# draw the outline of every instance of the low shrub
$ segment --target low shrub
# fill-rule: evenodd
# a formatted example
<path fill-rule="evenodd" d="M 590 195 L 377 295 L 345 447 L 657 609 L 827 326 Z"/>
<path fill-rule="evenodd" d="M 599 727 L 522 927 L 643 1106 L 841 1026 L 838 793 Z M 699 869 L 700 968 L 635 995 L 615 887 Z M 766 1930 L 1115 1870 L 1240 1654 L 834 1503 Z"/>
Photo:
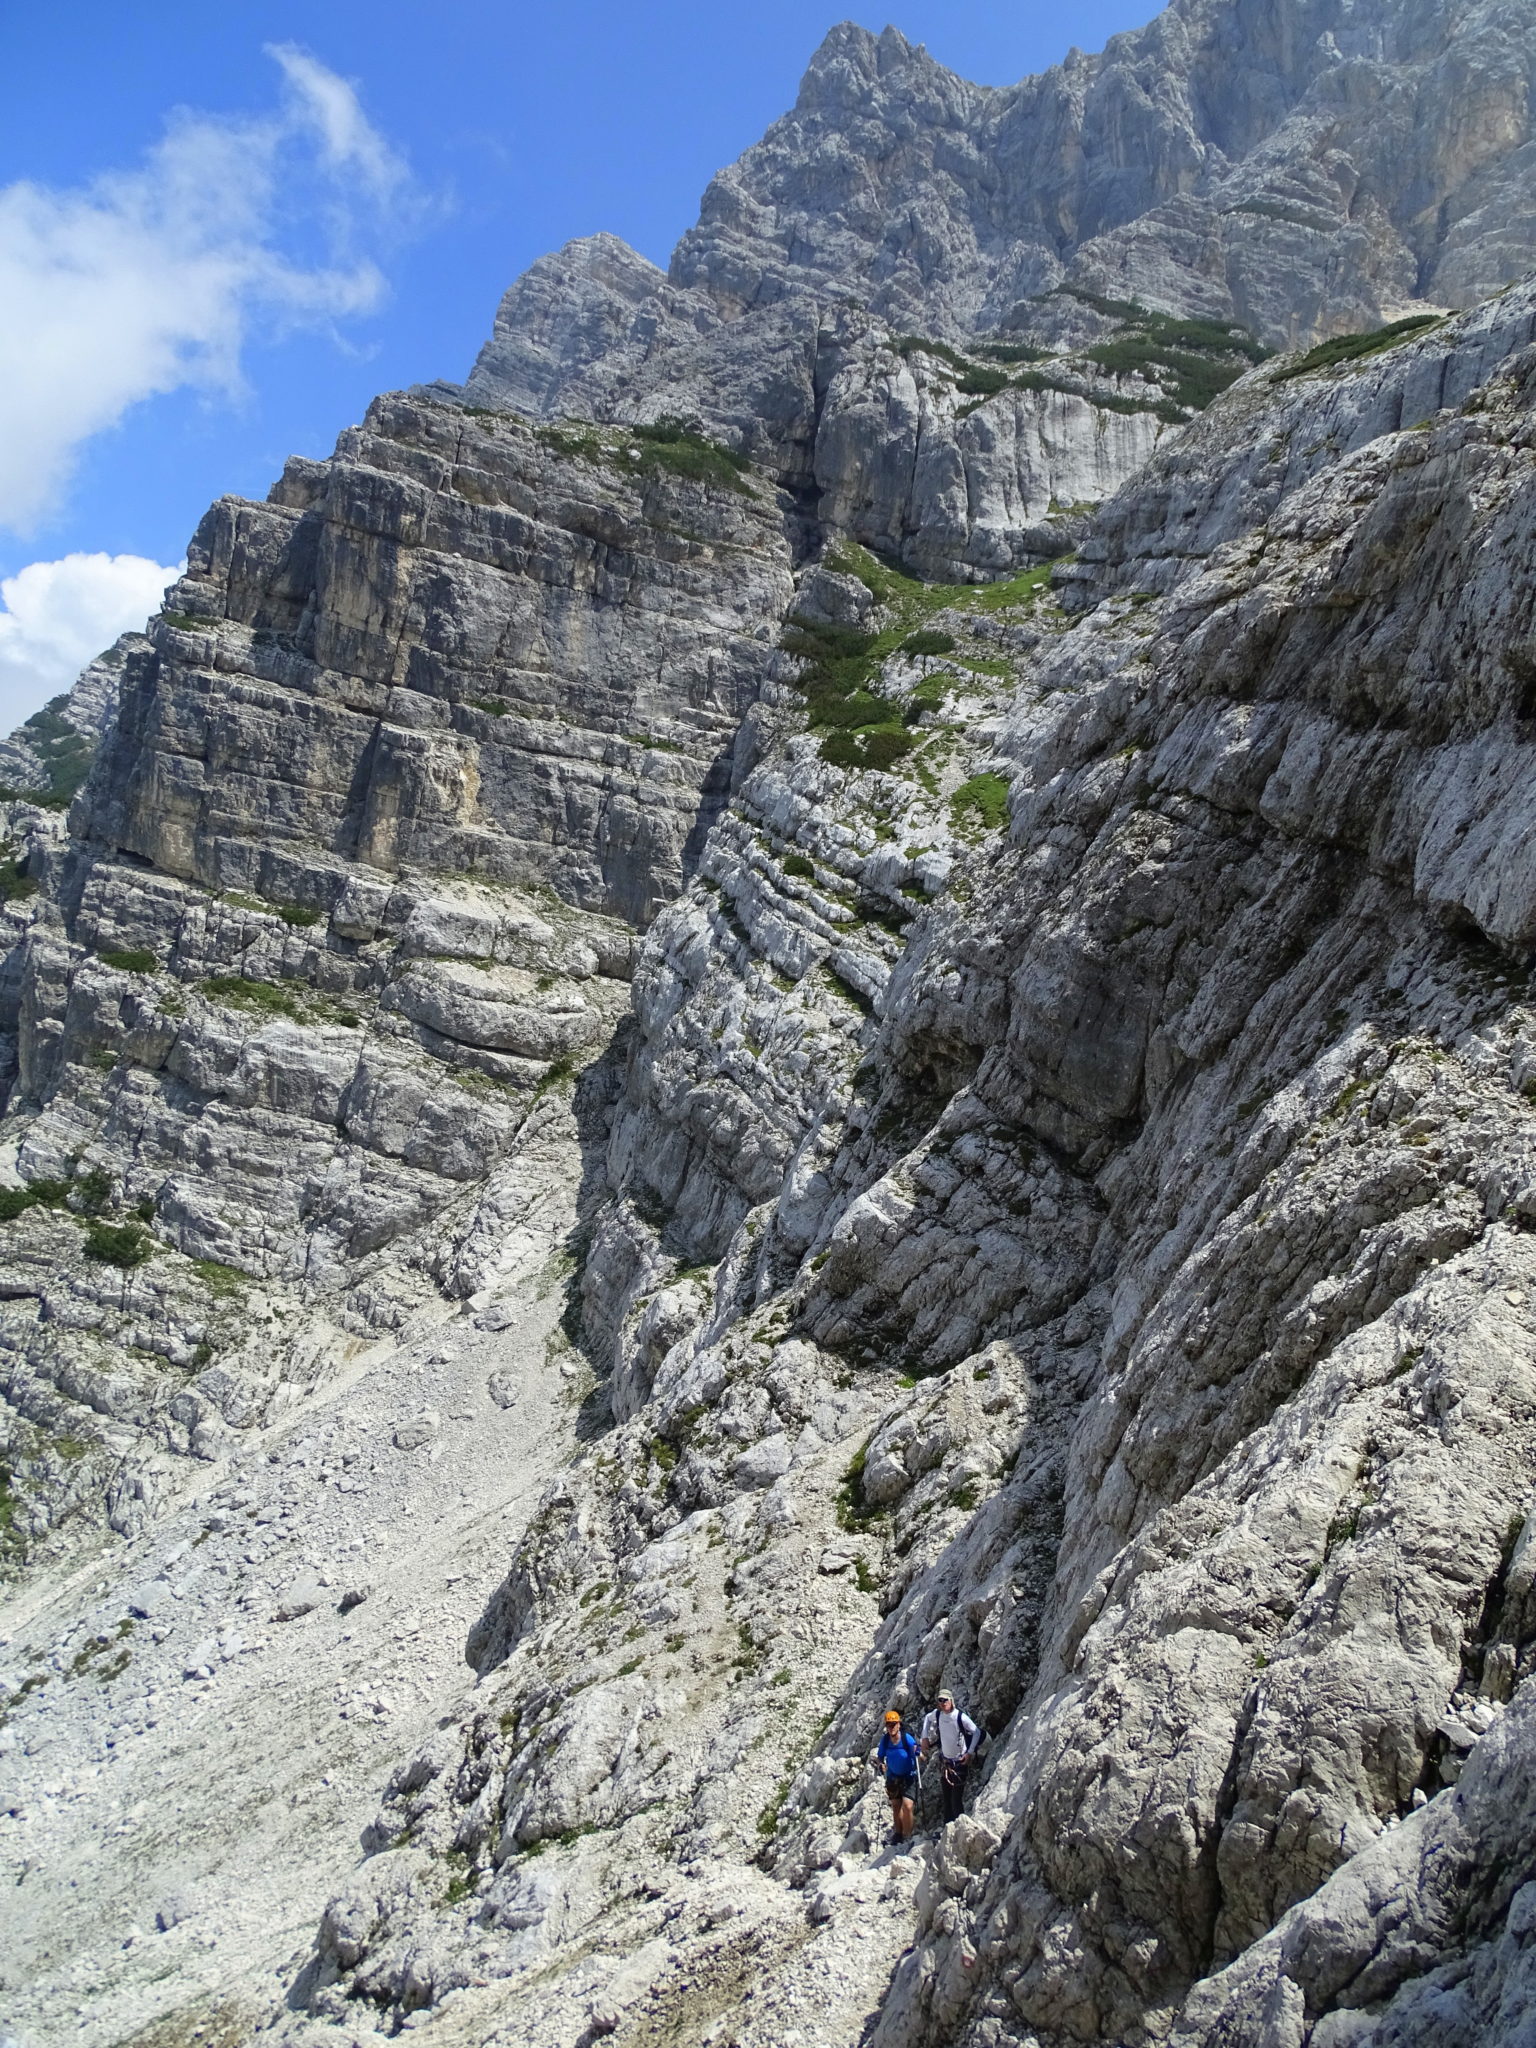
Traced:
<path fill-rule="evenodd" d="M 1434 314 L 1411 315 L 1375 330 L 1333 337 L 1316 346 L 1299 359 L 1278 372 L 1274 381 L 1288 381 L 1311 371 L 1361 359 L 1417 335 L 1438 324 L 1442 316 Z"/>
<path fill-rule="evenodd" d="M 87 1258 L 128 1270 L 146 1262 L 153 1253 L 153 1241 L 140 1223 L 134 1222 L 114 1225 L 93 1219 L 86 1226 L 85 1254 Z"/>
<path fill-rule="evenodd" d="M 643 466 L 662 469 L 689 479 L 746 492 L 743 474 L 751 468 L 747 458 L 670 416 L 645 426 L 628 429 L 641 445 Z"/>
<path fill-rule="evenodd" d="M 199 985 L 201 993 L 213 1000 L 231 1005 L 296 1019 L 301 1015 L 300 1006 L 292 994 L 274 984 L 242 975 L 225 975 L 206 978 Z"/>
<path fill-rule="evenodd" d="M 0 1221 L 12 1221 L 35 1206 L 61 1206 L 69 1191 L 67 1183 L 57 1180 L 41 1179 L 21 1188 L 0 1188 Z"/>
<path fill-rule="evenodd" d="M 955 650 L 956 642 L 952 636 L 941 631 L 925 629 L 908 636 L 902 644 L 902 651 L 920 658 L 936 657 L 950 654 Z"/>
<path fill-rule="evenodd" d="M 138 973 L 152 973 L 158 965 L 156 955 L 148 949 L 133 948 L 103 951 L 99 956 L 105 965 L 120 971 Z"/>
<path fill-rule="evenodd" d="M 830 764 L 852 770 L 886 770 L 912 751 L 915 744 L 914 736 L 902 725 L 884 724 L 852 731 L 834 731 L 821 743 L 821 757 Z"/>

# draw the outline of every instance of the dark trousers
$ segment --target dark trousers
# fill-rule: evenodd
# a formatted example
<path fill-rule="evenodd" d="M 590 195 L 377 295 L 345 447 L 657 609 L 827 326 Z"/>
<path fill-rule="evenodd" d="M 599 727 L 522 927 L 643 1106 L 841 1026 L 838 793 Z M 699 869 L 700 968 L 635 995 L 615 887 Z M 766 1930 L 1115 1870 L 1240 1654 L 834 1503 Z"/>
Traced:
<path fill-rule="evenodd" d="M 962 1812 L 967 1762 L 945 1760 L 941 1767 L 942 1818 L 946 1824 L 958 1818 Z"/>

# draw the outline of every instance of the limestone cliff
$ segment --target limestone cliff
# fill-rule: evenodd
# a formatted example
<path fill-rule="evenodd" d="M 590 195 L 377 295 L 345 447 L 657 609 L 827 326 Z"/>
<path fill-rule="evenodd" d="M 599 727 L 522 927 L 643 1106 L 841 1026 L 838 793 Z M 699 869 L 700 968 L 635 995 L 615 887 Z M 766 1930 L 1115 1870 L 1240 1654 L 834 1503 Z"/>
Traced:
<path fill-rule="evenodd" d="M 876 2042 L 880 2048 L 1517 2043 L 1528 2025 L 1536 1294 L 1536 910 L 1527 785 L 1536 710 L 1536 284 L 1495 291 L 1528 262 L 1527 8 L 1191 4 L 1003 94 L 955 81 L 897 36 L 834 31 L 788 118 L 714 186 L 667 279 L 607 238 L 534 266 L 470 382 L 381 399 L 326 463 L 292 463 L 266 505 L 222 501 L 121 677 L 119 706 L 71 814 L 14 801 L 0 878 L 9 1074 L 0 1232 L 7 1608 L 5 1994 L 24 2041 L 348 2048 L 411 2027 L 441 2044 Z M 964 1819 L 895 1853 L 865 1760 L 885 1706 L 922 1711 L 947 1683 L 989 1731 Z"/>

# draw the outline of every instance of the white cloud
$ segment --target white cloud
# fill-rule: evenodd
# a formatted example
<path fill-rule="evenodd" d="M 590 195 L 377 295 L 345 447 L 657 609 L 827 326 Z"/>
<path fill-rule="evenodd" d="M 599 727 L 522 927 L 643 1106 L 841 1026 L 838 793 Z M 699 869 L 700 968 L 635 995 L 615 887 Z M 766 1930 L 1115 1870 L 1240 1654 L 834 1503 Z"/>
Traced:
<path fill-rule="evenodd" d="M 0 583 L 0 734 L 7 734 L 55 695 L 69 688 L 83 667 L 127 630 L 139 627 L 159 608 L 164 590 L 182 571 L 133 554 L 73 553 L 58 560 L 34 562 Z"/>
<path fill-rule="evenodd" d="M 336 172 L 355 172 L 378 198 L 388 198 L 407 180 L 406 168 L 367 121 L 351 86 L 294 44 L 265 45 L 265 53 L 280 65 L 290 88 L 294 111 L 299 121 L 308 121 L 318 134 L 325 163 Z"/>
<path fill-rule="evenodd" d="M 23 181 L 0 189 L 0 525 L 27 532 L 60 500 L 81 445 L 142 399 L 190 384 L 230 394 L 239 389 L 241 348 L 255 319 L 265 334 L 366 312 L 383 298 L 384 280 L 369 251 L 410 215 L 408 170 L 366 120 L 352 87 L 302 51 L 287 45 L 271 49 L 287 85 L 281 109 L 259 120 L 177 113 L 140 169 L 107 175 L 81 189 L 62 191 Z M 304 259 L 292 252 L 299 243 L 313 245 Z"/>

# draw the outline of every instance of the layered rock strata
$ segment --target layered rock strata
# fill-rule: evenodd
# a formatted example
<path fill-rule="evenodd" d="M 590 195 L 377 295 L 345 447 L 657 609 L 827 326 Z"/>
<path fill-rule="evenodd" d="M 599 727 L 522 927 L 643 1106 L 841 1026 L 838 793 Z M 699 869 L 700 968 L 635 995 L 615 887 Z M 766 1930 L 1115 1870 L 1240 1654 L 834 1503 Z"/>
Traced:
<path fill-rule="evenodd" d="M 1 876 L 10 1067 L 0 1278 L 7 1552 L 26 1566 L 6 1616 L 10 2007 L 39 2043 L 272 2039 L 321 2048 L 415 2030 L 457 2043 L 872 2041 L 890 2048 L 1521 2039 L 1532 1877 L 1520 1801 L 1532 1656 L 1533 899 L 1524 772 L 1532 729 L 1532 287 L 1332 353 L 1255 362 L 1260 346 L 1503 282 L 1522 260 L 1525 40 L 1496 8 L 1304 10 L 1198 4 L 1004 96 L 954 82 L 896 37 L 832 36 L 791 119 L 716 187 L 668 282 L 608 241 L 534 268 L 471 382 L 382 399 L 327 464 L 292 464 L 268 503 L 215 506 L 161 617 L 124 663 L 120 708 L 72 816 L 13 803 Z M 967 1817 L 900 1858 L 864 1761 L 886 1704 L 919 1712 L 947 1683 L 989 1730 Z M 1255 364 L 1197 421 L 1193 368 Z M 210 1812 L 208 1744 L 230 1737 Z"/>
<path fill-rule="evenodd" d="M 1225 329 L 1287 348 L 1427 307 L 1470 306 L 1536 261 L 1529 165 L 1532 46 L 1520 11 L 1489 5 L 1182 0 L 1149 25 L 1012 88 L 981 88 L 950 73 L 893 29 L 835 28 L 813 60 L 794 110 L 708 188 L 700 217 L 663 273 L 610 235 L 577 242 L 536 264 L 509 292 L 467 387 L 474 401 L 543 417 L 694 417 L 775 469 L 819 519 L 936 577 L 991 573 L 1057 552 L 1043 526 L 1052 509 L 1101 500 L 1141 465 L 1171 400 L 1176 420 L 1210 395 L 1208 350 Z M 916 337 L 948 347 L 918 371 L 889 345 Z M 1145 309 L 1184 323 L 1149 337 Z"/>
<path fill-rule="evenodd" d="M 883 2042 L 1428 2040 L 1452 1985 L 1460 2024 L 1514 2039 L 1525 1878 L 1496 1789 L 1518 1767 L 1524 1715 L 1463 1780 L 1531 1664 L 1524 1572 L 1532 1466 L 1528 957 L 1534 913 L 1520 849 L 1535 297 L 1527 290 L 1347 377 L 1260 372 L 1103 523 L 1094 585 L 1000 616 L 1028 649 L 996 751 L 1012 783 L 1010 831 L 968 848 L 887 960 L 876 878 L 917 890 L 938 805 L 919 772 L 863 777 L 829 804 L 826 766 L 803 740 L 748 779 L 694 886 L 652 931 L 637 979 L 638 1037 L 609 1152 L 616 1204 L 599 1224 L 586 1281 L 612 1339 L 618 1426 L 552 1490 L 469 1646 L 483 1679 L 463 1725 L 401 1773 L 373 1840 L 412 1844 L 371 1861 L 324 1921 L 311 2000 L 320 2014 L 458 2004 L 487 2021 L 501 1972 L 535 2039 L 575 2040 L 606 1998 L 693 2037 L 768 2043 L 799 2019 L 835 2038 L 880 1818 L 863 1762 L 887 1700 L 918 1708 L 951 1684 L 995 1731 L 973 1814 L 930 1852 L 914 1901 L 919 1939 L 895 1970 L 872 2037 Z M 626 1889 L 658 1857 L 715 1870 L 757 1860 L 807 1896 L 804 1953 L 747 1997 L 716 1929 Z M 865 892 L 862 1006 L 837 1010 L 824 918 L 834 873 Z M 425 1947 L 419 1899 L 440 1856 L 467 1859 L 476 1902 Z M 1227 512 L 1219 542 L 1172 550 L 1200 461 Z M 765 1745 L 793 1766 L 764 1807 L 739 1769 Z M 1271 494 L 1244 483 L 1296 439 L 1301 466 Z M 1167 595 L 1114 593 L 1144 559 L 1163 563 Z M 624 1959 L 670 1927 L 668 1958 L 639 1983 Z M 1423 389 L 1457 402 L 1399 426 Z M 839 1063 L 817 1010 L 850 1036 Z"/>

